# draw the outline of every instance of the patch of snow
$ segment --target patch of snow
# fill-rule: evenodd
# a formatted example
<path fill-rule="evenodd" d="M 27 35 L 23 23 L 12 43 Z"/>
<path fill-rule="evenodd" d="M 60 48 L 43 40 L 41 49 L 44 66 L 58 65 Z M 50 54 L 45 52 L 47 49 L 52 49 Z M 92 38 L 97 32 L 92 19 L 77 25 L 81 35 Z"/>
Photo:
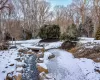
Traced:
<path fill-rule="evenodd" d="M 85 48 L 91 48 L 91 49 L 95 46 L 91 45 L 93 46 L 85 46 Z"/>
<path fill-rule="evenodd" d="M 44 60 L 44 58 L 39 58 L 40 60 Z"/>
<path fill-rule="evenodd" d="M 91 60 L 87 59 L 78 59 L 74 58 L 72 54 L 68 52 L 62 50 L 54 49 L 53 50 L 49 50 L 50 53 L 47 52 L 43 54 L 47 56 L 48 55 L 51 53 L 55 55 L 57 57 L 53 58 L 55 59 L 49 60 L 47 58 L 43 60 L 46 60 L 46 64 L 49 71 L 49 73 L 51 73 L 56 80 L 100 80 L 100 74 L 94 71 L 95 67 L 97 64 Z M 98 64 L 99 65 L 100 67 L 100 64 Z"/>
<path fill-rule="evenodd" d="M 41 39 L 30 39 L 32 40 L 27 40 L 17 41 L 13 41 L 14 43 L 19 44 L 30 44 L 34 43 L 34 44 L 39 42 Z M 9 43 L 12 43 L 12 41 L 9 41 Z"/>
<path fill-rule="evenodd" d="M 44 55 L 44 63 L 47 63 L 48 61 L 48 57 L 52 55 L 52 53 L 50 52 L 45 52 Z"/>
<path fill-rule="evenodd" d="M 81 40 L 93 41 L 95 39 L 93 38 L 83 37 L 79 37 L 80 41 Z"/>
<path fill-rule="evenodd" d="M 95 69 L 94 71 L 96 64 L 96 63 L 90 59 L 82 58 L 80 59 L 76 59 L 77 63 L 81 69 L 83 73 L 84 73 L 88 80 L 100 80 L 100 74 L 95 72 Z M 99 65 L 100 67 L 100 62 Z"/>
<path fill-rule="evenodd" d="M 45 46 L 45 50 L 46 49 L 58 48 L 62 46 L 60 45 L 64 42 L 59 42 L 61 41 L 57 42 L 48 43 L 48 46 Z"/>
<path fill-rule="evenodd" d="M 7 74 L 8 73 L 13 71 L 17 68 L 16 67 L 15 65 L 13 66 L 9 66 L 10 64 L 16 64 L 16 60 L 15 60 L 17 57 L 17 50 L 12 49 L 8 51 L 0 51 L 0 80 L 4 80 Z"/>
<path fill-rule="evenodd" d="M 39 45 L 44 45 L 44 48 L 47 50 L 48 49 L 58 48 L 62 46 L 60 45 L 64 42 L 57 41 L 59 42 L 46 43 L 42 43 Z M 24 45 L 22 44 L 24 47 L 31 48 L 39 50 L 43 48 L 43 47 L 42 47 L 38 45 L 31 45 L 27 44 L 29 45 L 25 44 Z"/>
<path fill-rule="evenodd" d="M 86 79 L 83 73 L 80 68 L 76 63 L 74 60 L 74 57 L 69 53 L 65 51 L 61 50 L 55 50 L 57 49 L 53 50 L 48 51 L 52 53 L 57 57 L 51 60 L 48 60 L 48 64 L 47 62 L 46 64 L 50 73 L 52 73 L 53 77 L 57 80 L 86 80 Z M 46 55 L 47 55 L 47 53 L 43 53 Z"/>
<path fill-rule="evenodd" d="M 17 64 L 15 65 L 22 66 L 26 64 L 23 62 L 17 62 Z"/>
<path fill-rule="evenodd" d="M 100 42 L 100 40 L 95 40 L 93 41 L 99 44 Z"/>
<path fill-rule="evenodd" d="M 45 63 L 38 63 L 36 64 L 44 68 L 45 69 L 47 69 L 47 67 Z"/>
<path fill-rule="evenodd" d="M 43 48 L 44 47 L 34 46 L 27 46 L 27 48 L 37 49 L 38 50 Z"/>
<path fill-rule="evenodd" d="M 21 67 L 19 67 L 15 70 L 18 72 L 22 71 L 24 69 Z"/>

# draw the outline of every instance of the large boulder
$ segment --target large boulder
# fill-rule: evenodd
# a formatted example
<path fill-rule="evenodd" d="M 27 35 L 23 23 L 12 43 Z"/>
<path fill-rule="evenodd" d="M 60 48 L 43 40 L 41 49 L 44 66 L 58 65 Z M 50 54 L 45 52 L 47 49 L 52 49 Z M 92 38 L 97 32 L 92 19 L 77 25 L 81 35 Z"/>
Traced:
<path fill-rule="evenodd" d="M 18 52 L 21 53 L 27 54 L 28 50 L 29 49 L 19 49 Z"/>
<path fill-rule="evenodd" d="M 63 49 L 67 49 L 68 50 L 76 46 L 76 42 L 66 41 L 61 45 L 62 50 Z"/>

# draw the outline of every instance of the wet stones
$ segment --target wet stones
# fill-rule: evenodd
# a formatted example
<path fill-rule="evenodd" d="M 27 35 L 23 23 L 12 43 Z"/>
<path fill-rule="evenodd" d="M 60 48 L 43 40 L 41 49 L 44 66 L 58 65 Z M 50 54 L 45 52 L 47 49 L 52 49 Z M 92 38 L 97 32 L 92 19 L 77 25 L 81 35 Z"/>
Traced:
<path fill-rule="evenodd" d="M 7 73 L 6 80 L 13 80 L 13 72 L 9 73 Z"/>
<path fill-rule="evenodd" d="M 38 75 L 39 75 L 38 71 L 36 67 L 36 61 L 35 63 L 36 57 L 35 55 L 28 55 L 27 57 L 26 55 L 25 61 L 24 61 L 26 65 L 26 68 L 24 68 L 22 78 L 24 80 L 38 80 Z"/>
<path fill-rule="evenodd" d="M 16 58 L 15 60 L 19 62 L 22 62 L 21 58 Z"/>
<path fill-rule="evenodd" d="M 55 55 L 53 54 L 49 56 L 48 59 L 52 59 L 55 58 Z"/>
<path fill-rule="evenodd" d="M 9 66 L 14 66 L 14 64 L 10 64 Z"/>
<path fill-rule="evenodd" d="M 19 49 L 18 52 L 23 53 L 27 53 L 28 50 L 26 49 Z"/>
<path fill-rule="evenodd" d="M 5 73 L 7 71 L 2 71 L 2 73 Z"/>

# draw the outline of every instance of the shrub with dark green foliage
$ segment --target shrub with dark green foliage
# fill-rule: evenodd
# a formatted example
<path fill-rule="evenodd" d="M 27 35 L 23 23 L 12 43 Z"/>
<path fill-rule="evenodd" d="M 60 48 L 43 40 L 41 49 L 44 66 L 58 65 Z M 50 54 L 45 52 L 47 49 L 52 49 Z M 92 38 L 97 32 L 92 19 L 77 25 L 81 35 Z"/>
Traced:
<path fill-rule="evenodd" d="M 74 41 L 78 40 L 78 31 L 75 24 L 72 24 L 70 27 L 69 25 L 66 31 L 66 32 L 61 35 L 61 40 Z"/>
<path fill-rule="evenodd" d="M 66 40 L 67 36 L 65 32 L 62 34 L 61 33 L 60 40 Z"/>
<path fill-rule="evenodd" d="M 100 27 L 98 27 L 95 38 L 97 39 L 95 40 L 100 40 Z"/>
<path fill-rule="evenodd" d="M 57 25 L 45 25 L 42 27 L 41 28 L 39 32 L 39 37 L 43 39 L 53 39 L 61 37 L 60 36 L 60 27 Z"/>

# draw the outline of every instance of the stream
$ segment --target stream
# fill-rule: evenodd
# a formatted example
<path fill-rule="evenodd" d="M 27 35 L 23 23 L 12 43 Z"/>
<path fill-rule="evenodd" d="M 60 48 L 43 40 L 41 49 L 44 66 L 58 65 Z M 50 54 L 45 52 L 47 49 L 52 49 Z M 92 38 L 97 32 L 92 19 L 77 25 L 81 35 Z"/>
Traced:
<path fill-rule="evenodd" d="M 22 80 L 38 80 L 38 77 L 39 73 L 36 67 L 36 61 L 35 63 L 36 57 L 37 56 L 30 54 L 32 55 L 27 55 L 29 56 L 25 57 L 25 61 L 24 61 L 26 64 L 26 68 L 24 68 L 23 75 L 22 76 Z"/>

